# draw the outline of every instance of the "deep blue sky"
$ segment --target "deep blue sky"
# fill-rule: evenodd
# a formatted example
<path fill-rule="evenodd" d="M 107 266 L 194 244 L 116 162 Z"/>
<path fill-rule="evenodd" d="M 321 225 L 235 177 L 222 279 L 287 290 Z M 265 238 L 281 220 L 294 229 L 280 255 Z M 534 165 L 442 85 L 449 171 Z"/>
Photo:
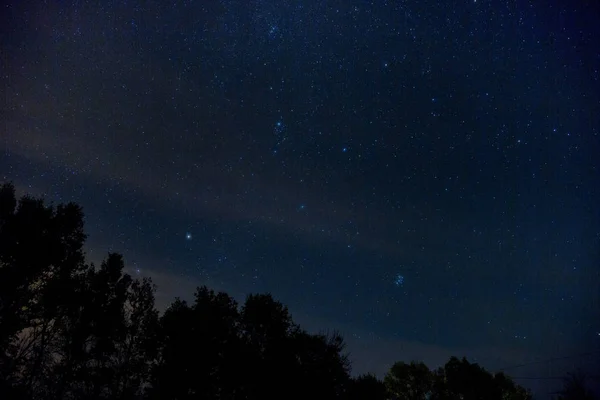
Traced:
<path fill-rule="evenodd" d="M 190 297 L 196 285 L 206 284 L 243 300 L 245 293 L 268 291 L 290 308 L 296 320 L 309 329 L 340 329 L 349 343 L 355 371 L 382 373 L 396 360 L 421 359 L 434 368 L 452 355 L 464 355 L 491 369 L 600 350 L 600 46 L 600 8 L 592 2 L 501 1 L 320 1 L 228 0 L 179 2 L 149 1 L 142 6 L 133 1 L 12 2 L 2 11 L 2 144 L 0 179 L 14 182 L 20 192 L 44 196 L 54 202 L 78 201 L 86 212 L 89 257 L 97 261 L 110 251 L 123 252 L 131 274 L 154 277 L 161 307 L 177 296 Z M 577 366 L 592 371 L 600 366 L 589 355 L 506 370 L 516 377 L 553 377 Z M 558 382 L 547 378 L 517 381 L 544 395 Z"/>

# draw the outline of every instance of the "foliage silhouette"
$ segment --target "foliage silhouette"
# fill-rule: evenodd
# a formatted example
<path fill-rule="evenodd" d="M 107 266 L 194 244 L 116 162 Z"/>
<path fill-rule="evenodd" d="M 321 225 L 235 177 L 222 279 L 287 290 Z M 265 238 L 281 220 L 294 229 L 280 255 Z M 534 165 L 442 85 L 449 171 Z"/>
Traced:
<path fill-rule="evenodd" d="M 558 400 L 594 400 L 595 398 L 592 392 L 588 389 L 586 385 L 586 381 L 587 377 L 583 372 L 578 370 L 578 371 L 569 374 L 564 378 L 563 385 L 563 389 L 559 393 Z"/>
<path fill-rule="evenodd" d="M 430 398 L 434 400 L 458 399 L 469 400 L 489 399 L 490 400 L 529 400 L 532 398 L 531 393 L 519 386 L 514 384 L 508 377 L 501 373 L 494 375 L 490 373 L 475 363 L 470 363 L 464 358 L 460 360 L 455 357 L 451 357 L 444 367 L 440 368 L 434 372 L 433 377 L 432 392 Z"/>
<path fill-rule="evenodd" d="M 366 375 L 362 375 L 355 378 L 351 379 L 348 385 L 348 400 L 384 400 L 388 398 L 388 393 L 384 383 L 375 376 L 367 373 Z"/>
<path fill-rule="evenodd" d="M 389 394 L 399 400 L 425 399 L 430 395 L 433 380 L 431 371 L 425 364 L 413 362 L 409 364 L 402 362 L 397 362 L 392 367 L 384 379 L 384 383 Z"/>
<path fill-rule="evenodd" d="M 528 394 L 503 375 L 491 375 L 476 365 L 453 358 L 441 369 L 432 373 L 423 363 L 395 363 L 382 382 L 370 374 L 353 378 L 343 338 L 337 332 L 310 334 L 294 323 L 287 308 L 267 294 L 250 294 L 241 306 L 229 295 L 199 286 L 191 304 L 177 298 L 160 317 L 155 307 L 154 287 L 150 279 L 136 280 L 124 272 L 125 266 L 122 255 L 110 253 L 98 267 L 85 261 L 84 252 L 83 210 L 75 204 L 52 206 L 39 199 L 26 196 L 17 201 L 14 187 L 9 183 L 0 186 L 0 399 L 162 399 L 342 399 L 352 400 L 367 399 L 529 399 Z"/>

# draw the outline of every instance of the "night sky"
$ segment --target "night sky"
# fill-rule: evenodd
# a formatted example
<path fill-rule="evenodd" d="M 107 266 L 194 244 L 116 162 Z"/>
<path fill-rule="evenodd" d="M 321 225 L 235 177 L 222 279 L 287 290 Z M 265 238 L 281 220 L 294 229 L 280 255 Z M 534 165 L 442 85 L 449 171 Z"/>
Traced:
<path fill-rule="evenodd" d="M 339 329 L 347 340 L 355 373 L 372 372 L 382 375 L 394 361 L 417 359 L 437 368 L 452 355 L 465 356 L 492 370 L 508 367 L 507 373 L 518 378 L 555 377 L 578 366 L 587 371 L 600 370 L 600 38 L 600 9 L 596 1 L 343 1 L 271 0 L 157 1 L 38 1 L 12 1 L 1 12 L 2 85 L 0 179 L 14 182 L 19 194 L 43 195 L 54 203 L 74 201 L 85 207 L 89 260 L 101 260 L 110 250 L 123 253 L 131 275 L 152 277 L 158 287 L 157 302 L 162 309 L 176 296 L 190 298 L 197 284 L 224 291 L 241 301 L 247 293 L 268 292 L 288 306 L 295 320 L 310 331 Z M 516 381 L 544 395 L 561 382 L 550 379 L 522 379 Z"/>

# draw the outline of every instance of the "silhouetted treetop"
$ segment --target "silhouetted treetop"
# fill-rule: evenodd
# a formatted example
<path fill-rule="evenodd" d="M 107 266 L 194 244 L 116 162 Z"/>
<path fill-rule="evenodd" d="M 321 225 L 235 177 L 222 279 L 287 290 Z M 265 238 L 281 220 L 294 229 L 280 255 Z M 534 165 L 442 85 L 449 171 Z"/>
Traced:
<path fill-rule="evenodd" d="M 443 368 L 432 373 L 424 363 L 395 363 L 382 381 L 371 375 L 352 378 L 350 364 L 342 336 L 338 332 L 310 334 L 295 324 L 288 309 L 269 294 L 250 294 L 241 306 L 226 293 L 213 291 L 205 286 L 198 287 L 191 303 L 176 298 L 160 317 L 155 307 L 154 286 L 149 279 L 137 280 L 125 273 L 125 260 L 120 254 L 109 253 L 99 266 L 86 262 L 83 251 L 85 239 L 82 209 L 74 204 L 48 206 L 43 200 L 25 196 L 17 201 L 13 185 L 0 185 L 0 399 L 128 399 L 190 400 L 195 399 L 327 399 L 368 400 L 401 399 L 523 400 L 531 398 L 528 393 L 502 374 L 493 375 L 463 359 L 451 358 Z"/>

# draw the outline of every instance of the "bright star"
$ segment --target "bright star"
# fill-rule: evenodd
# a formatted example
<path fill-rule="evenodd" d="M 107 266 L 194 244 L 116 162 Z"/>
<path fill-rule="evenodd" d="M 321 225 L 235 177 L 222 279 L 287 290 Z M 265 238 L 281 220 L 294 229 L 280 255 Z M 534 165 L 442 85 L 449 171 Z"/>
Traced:
<path fill-rule="evenodd" d="M 186 240 L 191 240 L 192 238 L 192 234 L 188 232 L 185 236 Z"/>

